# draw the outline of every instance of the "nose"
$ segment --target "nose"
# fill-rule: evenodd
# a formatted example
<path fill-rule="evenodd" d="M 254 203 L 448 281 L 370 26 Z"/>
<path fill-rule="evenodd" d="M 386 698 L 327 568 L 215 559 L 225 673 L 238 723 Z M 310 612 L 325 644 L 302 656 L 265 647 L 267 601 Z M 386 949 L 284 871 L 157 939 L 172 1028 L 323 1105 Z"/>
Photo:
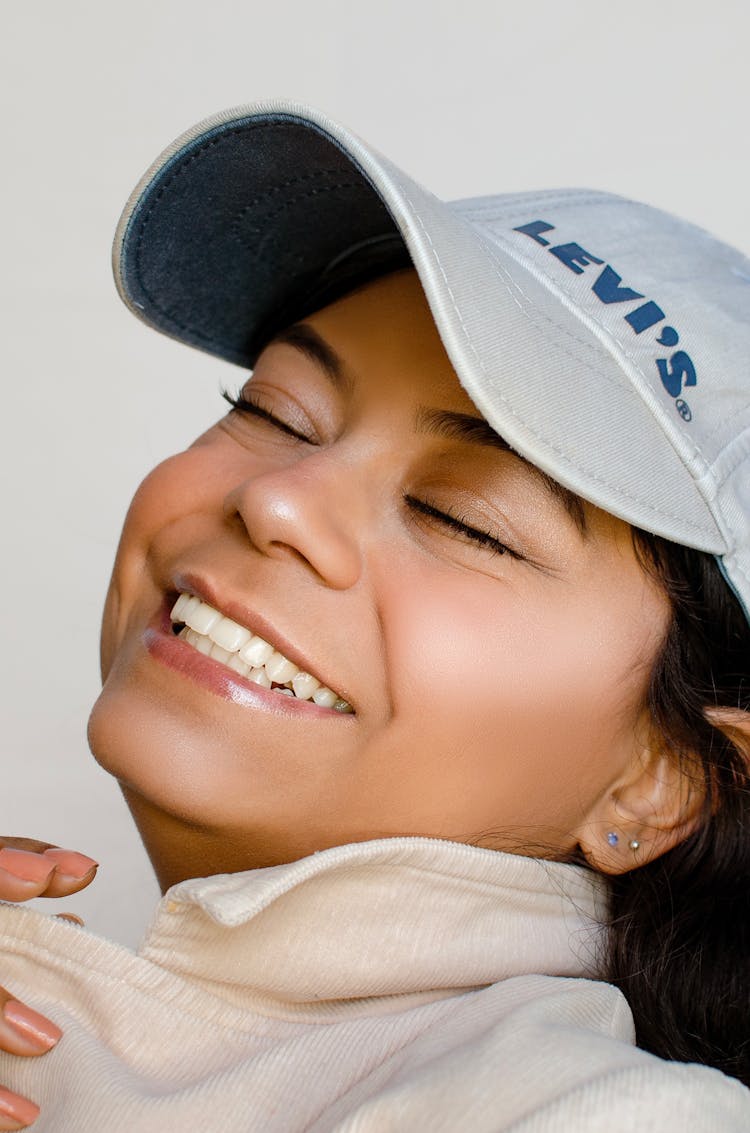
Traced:
<path fill-rule="evenodd" d="M 273 558 L 299 561 L 328 587 L 335 589 L 351 588 L 360 577 L 362 568 L 362 542 L 360 538 L 368 509 L 366 497 L 366 477 L 332 458 L 329 451 L 322 450 L 288 465 L 254 474 L 232 488 L 225 498 L 224 511 L 227 520 L 241 525 L 247 538 L 258 551 Z"/>

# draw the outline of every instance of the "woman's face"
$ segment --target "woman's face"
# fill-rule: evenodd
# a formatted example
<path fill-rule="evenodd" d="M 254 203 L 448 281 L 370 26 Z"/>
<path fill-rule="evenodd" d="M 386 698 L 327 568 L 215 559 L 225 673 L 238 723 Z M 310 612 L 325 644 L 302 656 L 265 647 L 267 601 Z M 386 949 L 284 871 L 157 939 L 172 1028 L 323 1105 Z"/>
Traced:
<path fill-rule="evenodd" d="M 636 562 L 628 525 L 587 504 L 584 523 L 538 471 L 493 439 L 453 373 L 414 272 L 404 271 L 378 280 L 305 320 L 304 329 L 266 347 L 243 394 L 259 409 L 230 412 L 187 450 L 158 466 L 138 489 L 125 524 L 104 614 L 102 655 L 105 685 L 91 717 L 90 736 L 95 755 L 122 783 L 129 801 L 167 829 L 202 832 L 230 850 L 218 867 L 238 869 L 287 861 L 336 844 L 395 835 L 433 836 L 535 854 L 564 855 L 575 846 L 581 825 L 646 740 L 643 704 L 649 673 L 668 621 L 667 603 Z M 173 632 L 168 614 L 180 592 L 195 596 L 261 638 L 352 706 L 349 713 L 294 698 L 255 683 Z"/>

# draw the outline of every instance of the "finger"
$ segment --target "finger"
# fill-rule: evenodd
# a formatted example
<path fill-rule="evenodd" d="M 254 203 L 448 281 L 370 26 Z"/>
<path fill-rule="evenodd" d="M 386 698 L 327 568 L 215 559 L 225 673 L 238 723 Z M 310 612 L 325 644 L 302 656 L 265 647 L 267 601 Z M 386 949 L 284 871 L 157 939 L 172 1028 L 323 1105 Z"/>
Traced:
<path fill-rule="evenodd" d="M 40 1056 L 55 1046 L 62 1034 L 59 1027 L 40 1013 L 13 997 L 4 989 L 0 988 L 0 1048 L 12 1054 L 23 1057 Z M 0 1130 L 15 1130 L 25 1128 L 35 1120 L 39 1113 L 39 1107 L 31 1100 L 14 1093 L 4 1087 L 0 1087 Z"/>
<path fill-rule="evenodd" d="M 28 1099 L 14 1093 L 0 1086 L 0 1131 L 13 1131 L 26 1128 L 33 1123 L 38 1116 L 40 1111 L 38 1106 Z"/>
<path fill-rule="evenodd" d="M 41 857 L 54 863 L 55 869 L 42 895 L 46 897 L 68 896 L 78 892 L 90 884 L 96 875 L 98 864 L 94 859 L 75 851 L 53 847 L 45 850 Z"/>
<path fill-rule="evenodd" d="M 41 853 L 4 845 L 0 850 L 0 899 L 13 902 L 24 901 L 36 896 L 49 896 L 53 897 L 70 895 L 87 886 L 96 874 L 97 864 L 94 860 L 77 852 L 50 847 Z"/>
<path fill-rule="evenodd" d="M 45 1053 L 54 1047 L 63 1034 L 56 1024 L 26 1004 L 12 997 L 8 991 L 0 987 L 0 1049 L 12 1054 L 23 1057 L 34 1057 Z"/>
<path fill-rule="evenodd" d="M 39 854 L 4 846 L 0 851 L 0 898 L 7 901 L 23 901 L 40 895 L 48 886 L 55 868 L 55 863 Z"/>
<path fill-rule="evenodd" d="M 14 836 L 0 836 L 0 848 L 7 847 L 40 854 L 51 848 L 55 848 L 54 844 L 30 838 Z"/>
<path fill-rule="evenodd" d="M 82 878 L 98 865 L 94 859 L 77 851 L 62 848 L 54 844 L 28 838 L 0 836 L 0 850 L 5 848 L 50 858 L 55 861 L 59 873 L 65 873 L 77 881 Z"/>

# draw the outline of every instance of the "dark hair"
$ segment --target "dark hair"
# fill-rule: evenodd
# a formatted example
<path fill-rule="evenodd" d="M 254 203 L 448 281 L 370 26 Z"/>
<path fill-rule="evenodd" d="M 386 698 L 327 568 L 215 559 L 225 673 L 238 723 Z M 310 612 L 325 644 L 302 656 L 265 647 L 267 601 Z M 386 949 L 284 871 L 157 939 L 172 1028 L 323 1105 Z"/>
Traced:
<path fill-rule="evenodd" d="M 650 680 L 649 708 L 671 751 L 701 778 L 705 797 L 700 825 L 687 840 L 651 863 L 611 879 L 611 914 L 607 978 L 624 992 L 634 1015 L 637 1045 L 663 1058 L 709 1064 L 750 1085 L 750 779 L 746 754 L 705 718 L 704 708 L 716 707 L 749 710 L 748 664 L 750 659 L 750 625 L 711 555 L 675 544 L 636 529 L 633 538 L 641 561 L 658 579 L 672 602 L 672 620 Z"/>

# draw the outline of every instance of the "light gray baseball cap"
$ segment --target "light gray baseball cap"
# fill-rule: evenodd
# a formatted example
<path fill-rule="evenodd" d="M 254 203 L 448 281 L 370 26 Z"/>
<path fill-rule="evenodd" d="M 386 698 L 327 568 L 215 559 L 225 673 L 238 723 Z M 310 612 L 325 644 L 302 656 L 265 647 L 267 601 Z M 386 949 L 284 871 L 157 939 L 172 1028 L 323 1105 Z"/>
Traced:
<path fill-rule="evenodd" d="M 119 223 L 114 244 L 114 272 L 121 297 L 137 317 L 164 333 L 248 368 L 282 312 L 313 310 L 336 293 L 337 265 L 398 263 L 406 250 L 420 278 L 440 336 L 460 381 L 484 417 L 518 452 L 582 498 L 647 531 L 715 555 L 727 581 L 750 618 L 750 260 L 700 229 L 662 211 L 603 192 L 571 189 L 441 201 L 343 126 L 298 103 L 274 100 L 218 113 L 182 135 L 160 155 L 134 190 Z"/>

